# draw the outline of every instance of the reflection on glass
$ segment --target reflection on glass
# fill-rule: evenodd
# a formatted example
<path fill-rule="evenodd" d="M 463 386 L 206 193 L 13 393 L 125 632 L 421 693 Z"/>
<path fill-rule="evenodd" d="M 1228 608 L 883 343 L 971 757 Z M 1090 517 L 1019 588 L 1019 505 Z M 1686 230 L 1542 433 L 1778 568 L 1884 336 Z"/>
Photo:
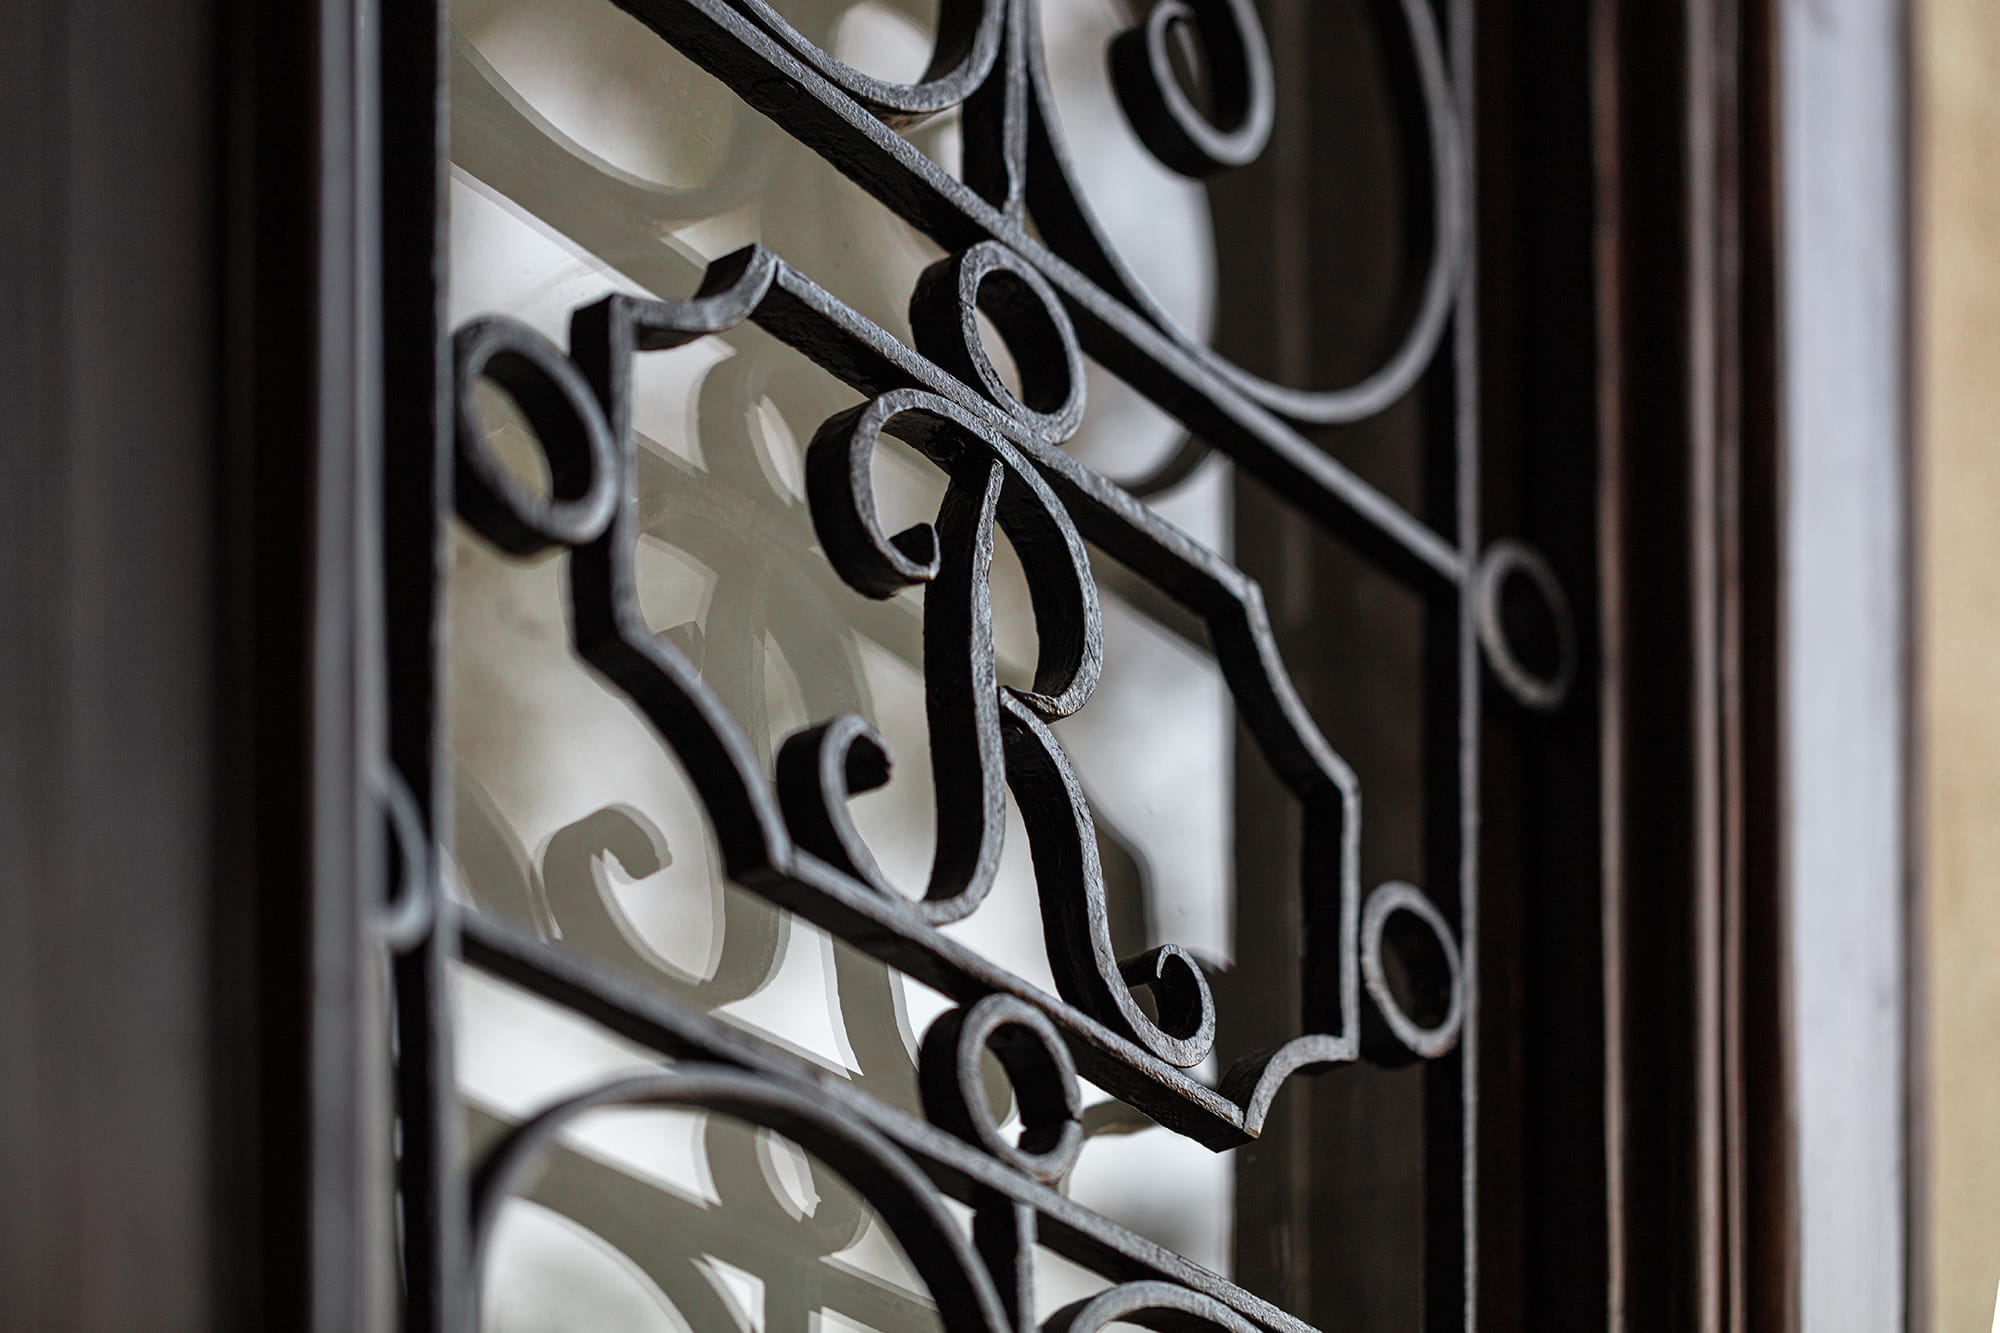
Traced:
<path fill-rule="evenodd" d="M 474 902 L 778 1043 L 901 1107 L 918 1109 L 913 1052 L 944 999 L 724 881 L 697 801 L 672 755 L 568 649 L 560 558 L 507 558 L 460 532 L 451 549 L 449 641 L 458 887 Z M 450 322 L 504 312 L 564 342 L 569 311 L 612 290 L 681 297 L 695 290 L 706 261 L 759 241 L 906 342 L 908 292 L 940 251 L 606 0 L 457 0 L 453 7 Z M 766 766 L 787 734 L 840 713 L 861 713 L 881 731 L 897 763 L 890 785 L 855 801 L 855 817 L 892 884 L 923 885 L 935 828 L 921 669 L 921 590 L 874 603 L 844 586 L 820 553 L 802 493 L 801 449 L 823 419 L 857 401 L 853 391 L 760 331 L 748 327 L 635 363 L 641 601 L 648 623 L 689 657 L 731 710 Z M 485 1275 L 487 1329 L 931 1328 L 936 1314 L 891 1238 L 837 1178 L 774 1136 L 689 1113 L 619 1112 L 585 1118 L 524 1198 L 508 1204 Z M 1119 952 L 1172 942 L 1228 967 L 1232 718 L 1227 692 L 1200 636 L 1105 569 L 1107 669 L 1096 698 L 1058 731 L 1094 801 Z M 1043 26 L 1058 109 L 1107 227 L 1155 298 L 1190 329 L 1206 326 L 1213 287 L 1203 194 L 1154 164 L 1127 131 L 1102 75 L 1103 43 L 1127 20 L 1113 0 L 1050 7 Z M 1094 1094 L 1089 1141 L 1064 1189 L 1095 1209 L 1220 1272 L 1229 1269 L 1230 1162 Z M 475 1144 L 567 1091 L 648 1058 L 581 1023 L 468 973 L 461 980 L 461 1075 Z M 879 77 L 913 78 L 928 59 L 934 4 L 795 0 L 777 7 L 800 32 Z M 1025 837 L 1012 811 L 1000 879 L 983 909 L 950 931 L 1015 973 L 1052 990 Z M 1178 446 L 1179 427 L 1095 366 L 1077 455 L 1113 476 L 1142 473 Z M 1028 684 L 1035 638 L 1021 567 L 1002 544 L 993 578 L 1001 680 Z M 935 515 L 943 480 L 920 455 L 885 441 L 876 477 L 889 529 Z M 1226 477 L 1218 467 L 1159 503 L 1165 515 L 1205 543 L 1226 549 Z M 528 431 L 503 393 L 481 398 L 496 445 L 536 484 Z M 1044 1315 L 1103 1281 L 1042 1255 L 1037 1297 Z M 957 121 L 950 112 L 905 132 L 933 159 L 955 170 Z"/>

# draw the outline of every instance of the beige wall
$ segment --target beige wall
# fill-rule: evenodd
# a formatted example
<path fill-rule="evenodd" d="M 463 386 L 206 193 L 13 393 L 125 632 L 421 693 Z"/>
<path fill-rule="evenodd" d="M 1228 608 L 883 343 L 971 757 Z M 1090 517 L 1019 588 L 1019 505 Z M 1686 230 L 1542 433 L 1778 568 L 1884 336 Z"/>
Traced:
<path fill-rule="evenodd" d="M 1921 912 L 1917 934 L 1922 992 L 1918 1041 L 1917 1170 L 1920 1205 L 1916 1280 L 1928 1293 L 1929 1329 L 1987 1330 L 2000 1277 L 2000 0 L 1916 0 L 1914 44 L 1917 464 L 1919 598 Z"/>

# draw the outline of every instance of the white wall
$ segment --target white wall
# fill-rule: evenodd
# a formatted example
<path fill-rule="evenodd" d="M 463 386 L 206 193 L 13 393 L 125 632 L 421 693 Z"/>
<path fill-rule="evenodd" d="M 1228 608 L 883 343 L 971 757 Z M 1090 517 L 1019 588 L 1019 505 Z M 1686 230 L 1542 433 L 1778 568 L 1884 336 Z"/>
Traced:
<path fill-rule="evenodd" d="M 1787 414 L 1786 513 L 1786 765 L 1791 784 L 1789 813 L 1794 1087 L 1797 1108 L 1802 1327 L 1815 1333 L 1900 1329 L 1905 1308 L 1905 761 L 1906 599 L 1904 6 L 1901 0 L 1787 0 L 1782 11 L 1785 410 Z"/>

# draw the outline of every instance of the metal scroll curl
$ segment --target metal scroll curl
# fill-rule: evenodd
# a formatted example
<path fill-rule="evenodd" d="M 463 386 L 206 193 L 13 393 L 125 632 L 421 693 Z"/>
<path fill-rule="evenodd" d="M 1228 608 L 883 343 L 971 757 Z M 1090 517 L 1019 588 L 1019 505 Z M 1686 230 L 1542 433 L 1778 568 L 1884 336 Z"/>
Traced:
<path fill-rule="evenodd" d="M 919 1060 L 925 1112 L 932 1122 L 1041 1182 L 1054 1183 L 1069 1172 L 1082 1148 L 1082 1106 L 1075 1065 L 1054 1026 L 1040 1013 L 1012 997 L 991 994 L 972 1005 L 940 1016 L 925 1035 Z M 998 1057 L 1015 1092 L 1024 1124 L 1017 1141 L 1009 1142 L 1001 1133 L 988 1107 L 981 1060 L 989 1048 Z"/>
<path fill-rule="evenodd" d="M 1043 1326 L 1043 1333 L 1094 1333 L 1116 1324 L 1130 1324 L 1171 1333 L 1207 1333 L 1257 1333 L 1254 1325 L 1212 1297 L 1156 1280 L 1123 1283 L 1093 1297 L 1072 1304 L 1055 1313 Z"/>
<path fill-rule="evenodd" d="M 1248 0 L 1156 0 L 1139 25 L 1115 39 L 1108 54 L 1113 84 L 1138 136 L 1162 163 L 1188 176 L 1200 176 L 1256 160 L 1268 142 L 1275 116 L 1275 82 L 1261 22 Z M 1195 105 L 1174 69 L 1169 46 L 1176 28 L 1192 30 L 1203 50 L 1216 112 L 1213 120 Z"/>
<path fill-rule="evenodd" d="M 1000 46 L 1007 0 L 941 0 L 937 14 L 937 30 L 927 68 L 916 82 L 902 83 L 877 78 L 844 63 L 806 36 L 765 0 L 737 0 L 743 11 L 780 40 L 801 60 L 888 123 L 903 124 L 962 104 L 986 81 L 994 67 Z"/>

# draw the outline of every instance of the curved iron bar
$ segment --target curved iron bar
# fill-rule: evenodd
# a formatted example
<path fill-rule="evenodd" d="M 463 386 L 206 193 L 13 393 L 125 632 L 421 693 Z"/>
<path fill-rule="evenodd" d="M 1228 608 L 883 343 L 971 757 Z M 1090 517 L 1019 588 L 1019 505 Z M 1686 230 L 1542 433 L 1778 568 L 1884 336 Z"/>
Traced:
<path fill-rule="evenodd" d="M 1483 553 L 1472 586 L 1476 628 L 1486 661 L 1500 685 L 1518 704 L 1534 712 L 1551 713 L 1561 708 L 1578 671 L 1579 641 L 1567 595 L 1544 556 L 1516 539 L 1503 539 L 1492 543 Z M 1510 637 L 1502 605 L 1505 585 L 1511 576 L 1518 576 L 1541 601 L 1555 638 L 1555 664 L 1544 674 L 1525 664 Z"/>
<path fill-rule="evenodd" d="M 1466 1006 L 1462 959 L 1448 923 L 1429 900 L 1411 884 L 1392 880 L 1371 893 L 1363 911 L 1361 957 L 1363 984 L 1372 1003 L 1365 1009 L 1361 1048 L 1366 1056 L 1387 1066 L 1446 1054 L 1458 1041 Z M 1410 1014 L 1389 981 L 1385 963 L 1386 925 L 1398 912 L 1419 922 L 1437 943 L 1439 953 L 1428 965 L 1405 958 L 1413 991 L 1444 996 L 1444 1012 L 1434 1023 L 1424 1024 Z"/>
<path fill-rule="evenodd" d="M 973 1004 L 941 1015 L 926 1034 L 921 1049 L 921 1074 L 925 1113 L 931 1121 L 1042 1183 L 1054 1183 L 1073 1167 L 1083 1144 L 1081 1096 L 1074 1064 L 1054 1025 L 1038 1011 L 1010 996 L 990 995 Z M 1016 1142 L 1006 1141 L 990 1109 L 982 1071 L 982 1056 L 989 1049 L 998 1057 L 1015 1092 L 1024 1124 Z"/>
<path fill-rule="evenodd" d="M 1119 1285 L 1063 1308 L 1043 1324 L 1043 1333 L 1096 1333 L 1113 1324 L 1131 1324 L 1172 1333 L 1197 1333 L 1208 1328 L 1225 1333 L 1255 1333 L 1254 1326 L 1219 1301 L 1197 1292 L 1158 1281 L 1136 1281 Z"/>
<path fill-rule="evenodd" d="M 1159 161 L 1182 174 L 1197 177 L 1254 161 L 1268 143 L 1275 118 L 1275 81 L 1260 19 L 1248 0 L 1156 0 L 1139 25 L 1115 38 L 1108 53 L 1112 82 L 1139 137 Z M 1213 121 L 1193 102 L 1174 69 L 1169 48 L 1177 29 L 1194 33 L 1203 48 L 1216 117 Z"/>
<path fill-rule="evenodd" d="M 431 843 L 425 831 L 422 811 L 401 774 L 385 762 L 370 769 L 367 777 L 375 799 L 379 804 L 395 869 L 391 880 L 392 892 L 376 913 L 376 926 L 385 944 L 395 953 L 404 953 L 418 946 L 428 935 L 437 910 L 433 889 L 437 883 Z"/>
<path fill-rule="evenodd" d="M 741 10 L 832 83 L 888 123 L 902 125 L 963 104 L 989 78 L 999 51 L 1008 0 L 940 0 L 932 56 L 922 77 L 914 83 L 898 83 L 871 76 L 839 60 L 800 31 L 765 0 L 735 0 Z"/>

